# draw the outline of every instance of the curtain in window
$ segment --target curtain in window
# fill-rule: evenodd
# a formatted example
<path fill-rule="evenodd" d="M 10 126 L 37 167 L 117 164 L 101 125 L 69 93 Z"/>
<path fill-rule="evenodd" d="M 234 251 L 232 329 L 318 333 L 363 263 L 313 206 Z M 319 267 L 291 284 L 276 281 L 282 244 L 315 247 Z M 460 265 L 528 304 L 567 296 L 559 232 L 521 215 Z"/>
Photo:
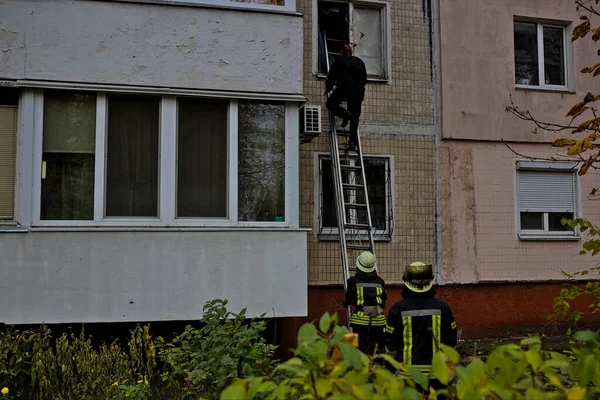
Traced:
<path fill-rule="evenodd" d="M 284 221 L 285 192 L 284 188 L 285 176 L 285 105 L 274 103 L 240 102 L 238 108 L 239 112 L 238 127 L 238 153 L 239 157 L 238 166 L 238 209 L 240 221 Z"/>
<path fill-rule="evenodd" d="M 4 106 L 0 105 L 0 219 L 13 219 L 15 176 L 16 150 L 17 109 L 15 106 Z"/>
<path fill-rule="evenodd" d="M 353 16 L 354 21 L 353 28 L 353 41 L 356 42 L 360 41 L 355 50 L 355 55 L 364 61 L 368 75 L 375 76 L 380 76 L 384 75 L 383 55 L 382 51 L 383 47 L 382 26 L 382 13 L 380 8 L 364 8 L 355 6 Z M 365 35 L 360 40 L 361 33 Z"/>
<path fill-rule="evenodd" d="M 95 141 L 96 107 L 96 94 L 62 91 L 44 91 L 43 152 L 43 161 L 46 165 L 45 174 L 42 178 L 40 219 L 45 220 L 92 220 L 94 207 Z"/>
<path fill-rule="evenodd" d="M 106 216 L 113 217 L 158 217 L 158 174 L 159 124 L 159 98 L 138 97 L 130 96 L 108 96 L 108 118 L 106 176 Z"/>
<path fill-rule="evenodd" d="M 178 103 L 178 138 L 177 217 L 227 217 L 227 190 L 228 186 L 227 173 L 228 148 L 227 143 L 228 132 L 227 127 L 227 116 L 228 102 L 188 99 L 180 99 Z"/>

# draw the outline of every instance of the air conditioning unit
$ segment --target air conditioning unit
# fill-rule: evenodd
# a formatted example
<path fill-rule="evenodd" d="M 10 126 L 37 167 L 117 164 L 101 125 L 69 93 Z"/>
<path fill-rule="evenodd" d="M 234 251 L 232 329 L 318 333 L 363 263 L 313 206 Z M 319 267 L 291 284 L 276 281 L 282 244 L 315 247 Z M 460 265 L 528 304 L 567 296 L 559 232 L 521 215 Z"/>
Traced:
<path fill-rule="evenodd" d="M 302 107 L 301 120 L 301 133 L 303 134 L 316 135 L 321 133 L 321 105 L 306 105 Z"/>

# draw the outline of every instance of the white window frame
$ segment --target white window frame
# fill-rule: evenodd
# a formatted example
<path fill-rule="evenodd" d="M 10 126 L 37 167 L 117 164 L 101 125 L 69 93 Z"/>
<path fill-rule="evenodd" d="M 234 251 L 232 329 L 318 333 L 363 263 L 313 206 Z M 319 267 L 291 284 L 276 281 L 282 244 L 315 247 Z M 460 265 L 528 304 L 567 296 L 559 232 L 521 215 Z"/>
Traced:
<path fill-rule="evenodd" d="M 355 41 L 353 34 L 353 23 L 352 18 L 354 5 L 375 8 L 380 8 L 382 16 L 382 49 L 384 74 L 378 77 L 372 75 L 367 77 L 367 81 L 372 82 L 386 82 L 391 84 L 391 41 L 391 23 L 390 6 L 389 1 L 370 0 L 366 1 L 353 1 L 325 0 L 329 2 L 345 3 L 349 5 L 349 16 L 350 20 L 349 37 L 351 42 Z M 325 79 L 327 74 L 319 71 L 319 41 L 318 37 L 319 33 L 318 24 L 319 9 L 318 6 L 319 0 L 313 0 L 312 15 L 312 34 L 313 38 L 312 55 L 313 74 L 318 78 Z"/>
<path fill-rule="evenodd" d="M 41 220 L 41 199 L 44 97 L 43 90 L 34 90 L 33 95 L 33 117 L 31 122 L 33 133 L 32 179 L 31 214 L 31 226 L 36 227 L 142 227 L 171 228 L 216 227 L 263 228 L 299 228 L 299 110 L 296 102 L 288 101 L 280 101 L 285 107 L 285 213 L 283 222 L 257 221 L 238 221 L 238 99 L 224 98 L 229 100 L 228 115 L 228 182 L 227 204 L 228 216 L 224 218 L 176 218 L 177 102 L 177 98 L 184 97 L 165 94 L 155 94 L 160 98 L 159 121 L 159 144 L 158 217 L 105 217 L 105 187 L 107 123 L 107 111 L 108 107 L 107 92 L 92 91 L 96 94 L 96 140 L 95 157 L 94 216 L 93 220 Z M 186 97 L 206 98 L 203 96 L 194 96 L 186 95 Z M 257 99 L 258 103 L 267 100 Z"/>
<path fill-rule="evenodd" d="M 326 159 L 331 159 L 331 154 L 324 152 L 314 152 L 314 164 L 315 168 L 314 175 L 314 199 L 315 197 L 314 222 L 315 229 L 314 231 L 315 239 L 319 241 L 337 241 L 339 236 L 339 227 L 327 227 L 330 233 L 320 233 L 323 228 L 320 213 L 322 207 L 321 200 L 321 194 L 323 181 L 321 172 L 322 168 L 321 162 Z M 394 241 L 394 226 L 395 222 L 393 210 L 394 210 L 394 192 L 395 188 L 394 173 L 394 155 L 388 154 L 364 154 L 363 159 L 384 159 L 387 163 L 387 167 L 389 171 L 389 182 L 386 186 L 386 227 L 385 232 L 375 232 L 374 237 L 374 241 L 387 242 Z M 391 221 L 390 218 L 390 211 L 391 213 Z"/>
<path fill-rule="evenodd" d="M 564 91 L 575 92 L 574 81 L 573 48 L 572 43 L 569 39 L 572 35 L 572 24 L 567 22 L 549 21 L 518 17 L 513 20 L 513 36 L 514 34 L 514 24 L 519 22 L 524 23 L 532 23 L 536 24 L 537 30 L 538 71 L 538 79 L 539 85 L 527 85 L 515 83 L 515 87 L 520 89 L 553 91 L 566 92 Z M 563 29 L 563 52 L 565 81 L 565 85 L 551 85 L 545 83 L 544 47 L 543 38 L 543 27 L 556 28 Z M 513 81 L 515 80 L 516 72 L 516 64 L 513 56 L 513 60 L 515 72 L 513 74 Z M 513 40 L 513 55 L 515 51 L 515 45 Z"/>
<path fill-rule="evenodd" d="M 180 6 L 199 6 L 214 8 L 239 9 L 254 10 L 270 12 L 275 12 L 296 13 L 296 0 L 286 0 L 284 6 L 265 4 L 249 3 L 224 0 L 111 0 L 117 2 L 142 3 L 167 5 Z"/>
<path fill-rule="evenodd" d="M 571 173 L 573 180 L 573 200 L 574 207 L 573 214 L 573 218 L 577 218 L 580 216 L 581 204 L 581 190 L 579 177 L 577 173 L 577 169 L 578 163 L 565 161 L 534 161 L 515 159 L 514 177 L 515 224 L 517 237 L 522 241 L 565 240 L 579 240 L 581 237 L 580 232 L 577 228 L 571 231 L 550 231 L 549 228 L 548 216 L 549 212 L 543 212 L 543 230 L 526 230 L 521 229 L 518 176 L 519 171 L 538 171 L 562 173 Z"/>

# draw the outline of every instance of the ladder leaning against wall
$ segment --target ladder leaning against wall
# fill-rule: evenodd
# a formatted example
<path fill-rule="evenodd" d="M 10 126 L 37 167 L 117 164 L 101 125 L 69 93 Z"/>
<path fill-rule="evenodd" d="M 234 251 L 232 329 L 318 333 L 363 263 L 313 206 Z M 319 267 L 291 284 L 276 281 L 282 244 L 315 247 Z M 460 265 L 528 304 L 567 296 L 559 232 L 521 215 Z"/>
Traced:
<path fill-rule="evenodd" d="M 375 255 L 375 249 L 367 187 L 360 133 L 358 135 L 356 149 L 350 149 L 347 143 L 350 134 L 349 130 L 336 129 L 336 117 L 329 113 L 329 135 L 331 162 L 333 179 L 340 252 L 342 264 L 342 269 L 345 291 L 347 287 L 347 281 L 350 276 L 350 272 L 355 270 L 354 264 L 359 254 L 364 251 L 369 251 Z M 346 309 L 348 325 L 350 318 L 350 307 Z M 327 68 L 329 71 L 329 60 L 327 60 Z"/>

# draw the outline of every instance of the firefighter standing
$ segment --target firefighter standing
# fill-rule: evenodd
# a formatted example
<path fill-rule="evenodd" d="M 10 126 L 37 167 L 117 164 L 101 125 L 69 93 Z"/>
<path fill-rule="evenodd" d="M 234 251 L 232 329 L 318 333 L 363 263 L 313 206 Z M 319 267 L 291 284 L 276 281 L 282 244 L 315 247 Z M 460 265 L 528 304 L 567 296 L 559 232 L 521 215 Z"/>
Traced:
<path fill-rule="evenodd" d="M 403 299 L 392 306 L 389 312 L 385 336 L 386 350 L 394 356 L 396 360 L 406 365 L 412 365 L 424 372 L 429 372 L 434 353 L 439 349 L 441 343 L 453 347 L 457 345 L 457 327 L 450 307 L 444 302 L 435 298 L 436 291 L 433 287 L 433 273 L 432 266 L 419 262 L 415 262 L 407 266 L 402 278 L 405 284 L 402 293 Z"/>
<path fill-rule="evenodd" d="M 362 104 L 365 93 L 365 86 L 367 82 L 367 74 L 364 62 L 359 58 L 352 55 L 352 46 L 348 44 L 344 44 L 342 51 L 342 55 L 333 62 L 329 71 L 326 82 L 326 93 L 329 93 L 335 85 L 336 87 L 329 97 L 326 103 L 327 109 L 337 117 L 343 119 L 341 127 L 345 127 L 350 121 L 350 136 L 349 145 L 355 148 L 358 144 L 358 127 Z M 345 101 L 347 104 L 347 111 L 339 105 Z"/>
<path fill-rule="evenodd" d="M 375 270 L 375 257 L 371 252 L 365 251 L 360 254 L 356 261 L 357 272 L 355 276 L 348 278 L 347 287 L 344 298 L 344 306 L 354 306 L 350 319 L 350 325 L 353 332 L 358 334 L 359 340 L 358 348 L 366 354 L 373 355 L 377 343 L 378 352 L 384 352 L 384 331 L 386 323 L 384 310 L 387 294 L 384 281 Z"/>

